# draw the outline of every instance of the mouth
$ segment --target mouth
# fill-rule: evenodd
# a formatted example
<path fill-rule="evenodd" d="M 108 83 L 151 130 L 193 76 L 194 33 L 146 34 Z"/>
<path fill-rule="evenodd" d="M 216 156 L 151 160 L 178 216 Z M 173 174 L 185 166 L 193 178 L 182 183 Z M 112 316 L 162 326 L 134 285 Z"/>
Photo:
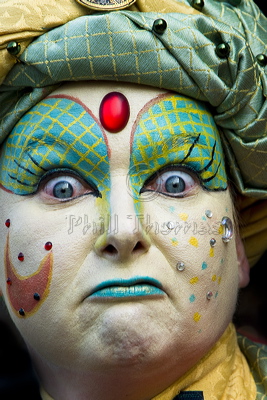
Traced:
<path fill-rule="evenodd" d="M 157 280 L 153 278 L 149 277 L 135 277 L 130 279 L 124 280 L 122 279 L 105 281 L 96 286 L 90 294 L 89 297 L 97 298 L 105 298 L 109 297 L 115 298 L 138 297 L 165 295 L 165 293 L 163 290 L 163 285 Z"/>

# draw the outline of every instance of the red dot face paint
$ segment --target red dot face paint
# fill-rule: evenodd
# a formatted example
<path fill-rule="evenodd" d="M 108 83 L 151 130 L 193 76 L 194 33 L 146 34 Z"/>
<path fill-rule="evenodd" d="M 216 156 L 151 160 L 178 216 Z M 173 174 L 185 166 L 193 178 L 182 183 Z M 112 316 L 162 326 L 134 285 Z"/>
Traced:
<path fill-rule="evenodd" d="M 8 227 L 9 229 L 10 225 L 10 219 L 7 219 L 5 222 L 6 227 Z"/>
<path fill-rule="evenodd" d="M 103 99 L 101 103 L 99 112 L 99 116 L 101 123 L 106 130 L 112 133 L 117 133 L 124 129 L 128 122 L 130 114 L 130 108 L 129 103 L 126 97 L 122 93 L 116 92 L 111 92 L 106 95 Z"/>

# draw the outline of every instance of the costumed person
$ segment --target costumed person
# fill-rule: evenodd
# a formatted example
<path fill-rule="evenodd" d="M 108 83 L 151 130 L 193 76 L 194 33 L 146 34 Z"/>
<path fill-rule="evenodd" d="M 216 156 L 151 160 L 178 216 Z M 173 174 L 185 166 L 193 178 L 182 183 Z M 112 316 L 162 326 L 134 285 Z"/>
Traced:
<path fill-rule="evenodd" d="M 254 265 L 266 249 L 267 219 L 266 209 L 267 185 L 266 77 L 267 51 L 267 20 L 251 0 L 222 2 L 214 0 L 118 1 L 63 0 L 52 1 L 10 1 L 0 3 L 1 39 L 1 123 L 0 192 L 1 214 L 1 264 L 0 287 L 11 317 L 26 343 L 40 383 L 42 400 L 124 400 L 201 400 L 262 400 L 267 398 L 267 382 L 266 347 L 237 336 L 232 320 L 239 290 L 249 282 L 249 264 Z M 245 250 L 241 238 L 245 239 Z"/>

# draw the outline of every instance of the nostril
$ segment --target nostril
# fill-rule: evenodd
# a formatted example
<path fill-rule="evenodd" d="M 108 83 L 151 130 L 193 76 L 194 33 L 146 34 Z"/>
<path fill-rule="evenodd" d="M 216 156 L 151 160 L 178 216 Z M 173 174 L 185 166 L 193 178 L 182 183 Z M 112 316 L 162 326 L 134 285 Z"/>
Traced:
<path fill-rule="evenodd" d="M 141 250 L 145 249 L 144 248 L 144 247 L 140 241 L 138 241 L 133 249 L 133 252 Z"/>
<path fill-rule="evenodd" d="M 115 245 L 109 244 L 103 249 L 103 253 L 107 254 L 105 255 L 110 255 L 112 256 L 117 255 L 122 252 L 122 249 L 117 249 Z M 131 252 L 132 253 L 133 253 L 145 250 L 143 245 L 142 242 L 138 241 L 135 245 Z M 127 252 L 129 251 L 131 246 L 128 245 L 127 248 Z M 124 245 L 125 247 L 125 244 Z"/>
<path fill-rule="evenodd" d="M 104 250 L 105 253 L 113 255 L 118 253 L 117 249 L 112 245 L 111 244 L 107 246 L 106 246 Z"/>

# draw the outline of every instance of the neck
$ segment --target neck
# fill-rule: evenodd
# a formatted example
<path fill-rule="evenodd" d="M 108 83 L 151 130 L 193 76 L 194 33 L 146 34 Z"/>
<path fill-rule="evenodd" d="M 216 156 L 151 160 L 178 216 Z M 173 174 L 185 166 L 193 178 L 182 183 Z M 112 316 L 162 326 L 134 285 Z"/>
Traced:
<path fill-rule="evenodd" d="M 60 370 L 60 373 L 49 373 L 42 376 L 42 382 L 47 391 L 42 390 L 42 400 L 61 400 L 59 399 L 70 400 L 76 399 L 83 400 L 104 400 L 102 399 L 111 400 L 123 399 L 132 400 L 144 400 L 151 399 L 160 393 L 174 382 L 177 376 L 173 371 L 163 372 L 161 366 L 160 370 L 150 368 L 152 372 L 144 374 L 144 372 L 125 369 L 117 370 L 116 373 L 98 373 L 94 372 L 83 374 L 75 374 L 71 371 L 64 371 Z M 162 379 L 166 375 L 168 379 Z"/>
<path fill-rule="evenodd" d="M 192 368 L 181 377 L 177 376 L 177 369 L 172 366 L 170 359 L 157 366 L 153 365 L 142 369 L 137 367 L 133 370 L 122 368 L 115 373 L 111 371 L 104 374 L 93 372 L 89 374 L 79 374 L 73 375 L 73 371 L 51 371 L 47 374 L 42 374 L 42 382 L 47 391 L 42 393 L 42 400 L 71 400 L 75 399 L 82 400 L 100 400 L 104 399 L 109 400 L 151 400 L 171 400 L 182 390 L 192 391 L 197 390 L 203 390 L 206 400 L 214 399 L 227 400 L 232 399 L 232 389 L 233 385 L 238 394 L 237 398 L 255 399 L 256 393 L 256 388 L 247 364 L 237 345 L 235 330 L 231 324 L 220 339 L 208 353 Z"/>

